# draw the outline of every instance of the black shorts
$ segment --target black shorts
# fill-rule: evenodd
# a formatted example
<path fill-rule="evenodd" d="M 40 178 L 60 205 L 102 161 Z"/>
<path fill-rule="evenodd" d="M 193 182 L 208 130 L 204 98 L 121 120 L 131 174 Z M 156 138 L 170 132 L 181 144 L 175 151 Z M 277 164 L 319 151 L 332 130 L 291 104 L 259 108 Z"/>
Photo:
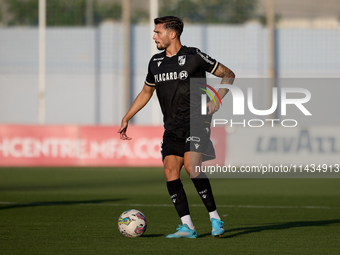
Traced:
<path fill-rule="evenodd" d="M 176 132 L 169 132 L 165 131 L 163 135 L 163 139 L 161 147 L 162 160 L 169 155 L 173 155 L 183 157 L 185 152 L 192 151 L 201 153 L 203 156 L 202 162 L 209 160 L 215 159 L 215 151 L 212 143 L 210 139 L 211 130 L 210 129 L 210 124 L 206 124 L 199 127 L 191 128 L 185 128 L 178 130 L 177 128 Z M 182 131 L 182 136 L 177 134 Z"/>

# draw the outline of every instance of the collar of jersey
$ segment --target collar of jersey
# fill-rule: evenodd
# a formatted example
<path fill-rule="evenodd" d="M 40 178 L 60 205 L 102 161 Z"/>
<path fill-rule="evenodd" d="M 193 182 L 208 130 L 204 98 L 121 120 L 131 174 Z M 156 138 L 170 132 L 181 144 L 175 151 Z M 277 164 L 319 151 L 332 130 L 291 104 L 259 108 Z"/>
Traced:
<path fill-rule="evenodd" d="M 169 58 L 171 58 L 178 55 L 180 52 L 184 50 L 184 48 L 186 48 L 185 44 L 184 46 L 183 44 L 179 51 L 175 54 L 171 56 L 167 56 L 165 50 L 164 52 L 165 56 Z"/>

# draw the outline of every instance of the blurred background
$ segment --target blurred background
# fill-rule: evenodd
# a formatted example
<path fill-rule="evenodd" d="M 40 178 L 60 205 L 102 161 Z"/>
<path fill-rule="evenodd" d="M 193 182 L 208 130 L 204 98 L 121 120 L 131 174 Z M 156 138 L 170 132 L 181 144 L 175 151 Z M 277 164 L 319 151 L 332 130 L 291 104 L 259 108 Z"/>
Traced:
<path fill-rule="evenodd" d="M 233 70 L 239 78 L 340 78 L 340 1 L 336 0 L 237 0 L 73 0 L 0 0 L 0 124 L 40 124 L 119 125 L 121 119 L 132 102 L 143 86 L 150 57 L 157 52 L 152 36 L 153 25 L 152 21 L 156 16 L 175 15 L 180 17 L 186 22 L 181 40 L 184 45 L 197 47 Z M 152 125 L 162 125 L 162 119 L 158 104 L 155 99 L 131 121 L 135 124 Z"/>

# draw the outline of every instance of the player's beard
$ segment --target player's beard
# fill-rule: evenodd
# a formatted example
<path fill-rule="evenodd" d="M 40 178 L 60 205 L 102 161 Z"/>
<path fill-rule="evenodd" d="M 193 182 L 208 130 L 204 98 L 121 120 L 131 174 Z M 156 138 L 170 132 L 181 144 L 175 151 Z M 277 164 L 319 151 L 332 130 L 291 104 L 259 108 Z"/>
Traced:
<path fill-rule="evenodd" d="M 157 44 L 157 46 L 156 46 L 158 50 L 164 50 L 171 44 L 168 42 L 165 42 Z"/>
<path fill-rule="evenodd" d="M 158 45 L 156 46 L 158 50 L 164 50 L 165 49 L 162 45 Z"/>

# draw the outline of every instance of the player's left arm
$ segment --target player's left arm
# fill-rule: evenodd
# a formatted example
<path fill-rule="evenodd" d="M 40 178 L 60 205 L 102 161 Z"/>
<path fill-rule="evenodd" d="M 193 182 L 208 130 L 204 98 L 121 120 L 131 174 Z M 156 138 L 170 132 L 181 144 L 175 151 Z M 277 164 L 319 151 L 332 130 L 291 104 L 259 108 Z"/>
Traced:
<path fill-rule="evenodd" d="M 222 64 L 220 62 L 217 68 L 214 72 L 213 75 L 217 76 L 222 78 L 221 83 L 222 84 L 227 84 L 232 85 L 234 81 L 235 77 L 235 76 L 234 72 Z M 215 99 L 217 103 L 218 101 L 217 105 L 212 101 L 211 101 L 207 103 L 208 111 L 209 116 L 219 110 L 220 105 L 217 96 L 215 96 Z M 229 89 L 224 88 L 220 88 L 217 92 L 221 99 L 228 93 Z"/>

